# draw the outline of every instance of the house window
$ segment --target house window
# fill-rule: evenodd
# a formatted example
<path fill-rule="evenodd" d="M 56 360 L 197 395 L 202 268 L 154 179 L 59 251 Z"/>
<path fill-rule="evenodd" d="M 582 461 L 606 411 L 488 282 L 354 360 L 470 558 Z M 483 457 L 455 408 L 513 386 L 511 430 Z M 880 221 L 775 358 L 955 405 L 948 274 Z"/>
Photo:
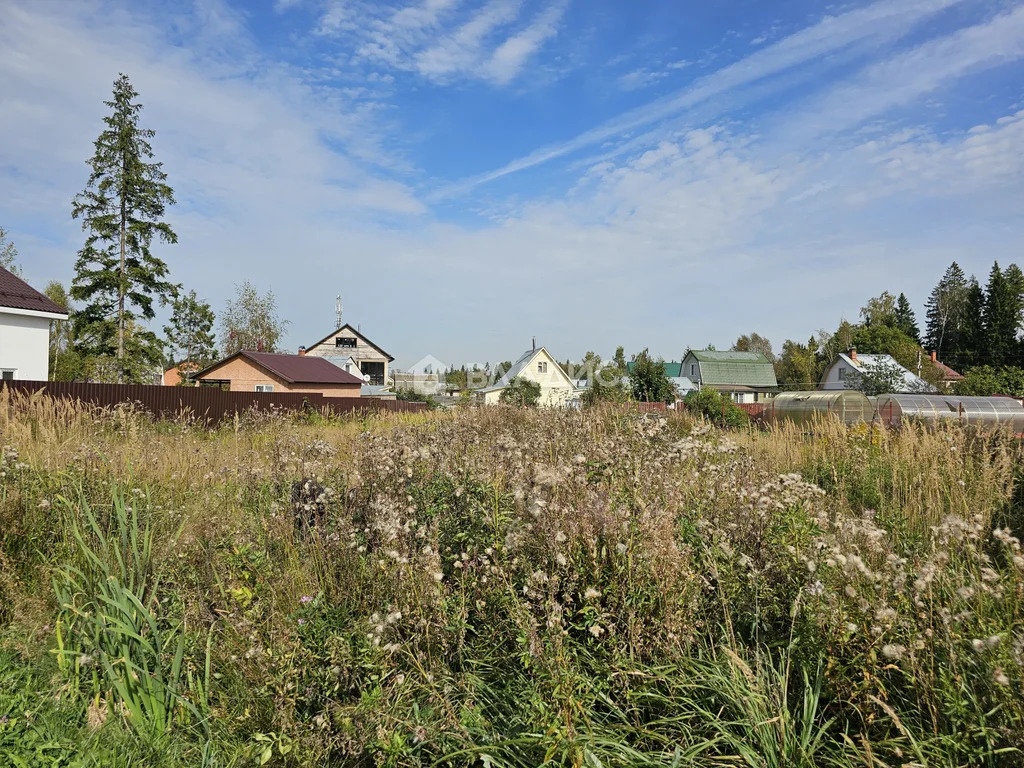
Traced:
<path fill-rule="evenodd" d="M 838 379 L 841 381 L 845 380 L 847 368 L 843 367 L 838 367 Z"/>
<path fill-rule="evenodd" d="M 270 384 L 258 384 L 254 387 L 256 392 L 260 392 L 269 393 L 274 391 L 274 385 Z"/>
<path fill-rule="evenodd" d="M 15 371 L 10 369 L 6 369 L 1 371 L 0 372 L 0 380 L 14 380 L 14 375 Z"/>
<path fill-rule="evenodd" d="M 538 364 L 538 373 L 547 373 L 547 361 L 539 361 Z"/>
<path fill-rule="evenodd" d="M 336 337 L 335 342 L 337 348 L 356 348 L 357 344 L 356 338 L 352 337 Z"/>
<path fill-rule="evenodd" d="M 691 364 L 690 369 L 690 376 L 691 378 L 695 377 L 696 373 L 696 366 L 695 364 Z"/>

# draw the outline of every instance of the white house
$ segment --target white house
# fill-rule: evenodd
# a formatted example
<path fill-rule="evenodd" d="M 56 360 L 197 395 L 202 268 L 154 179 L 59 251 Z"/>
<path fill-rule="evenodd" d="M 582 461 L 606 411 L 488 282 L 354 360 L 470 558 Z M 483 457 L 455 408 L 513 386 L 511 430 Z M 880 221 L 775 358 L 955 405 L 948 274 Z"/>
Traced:
<path fill-rule="evenodd" d="M 924 380 L 902 366 L 891 355 L 875 354 L 858 354 L 856 349 L 852 348 L 846 353 L 840 353 L 825 371 L 818 388 L 820 390 L 834 390 L 855 389 L 858 375 L 890 368 L 897 371 L 902 382 L 896 389 L 901 393 L 920 393 L 935 392 L 934 388 Z"/>
<path fill-rule="evenodd" d="M 46 381 L 49 377 L 49 335 L 51 322 L 68 318 L 67 311 L 9 271 L 0 266 L 0 379 Z"/>
<path fill-rule="evenodd" d="M 486 404 L 498 404 L 502 392 L 515 378 L 521 378 L 540 384 L 541 390 L 539 405 L 564 407 L 577 404 L 582 392 L 544 347 L 527 350 L 493 386 L 477 390 L 477 396 Z"/>

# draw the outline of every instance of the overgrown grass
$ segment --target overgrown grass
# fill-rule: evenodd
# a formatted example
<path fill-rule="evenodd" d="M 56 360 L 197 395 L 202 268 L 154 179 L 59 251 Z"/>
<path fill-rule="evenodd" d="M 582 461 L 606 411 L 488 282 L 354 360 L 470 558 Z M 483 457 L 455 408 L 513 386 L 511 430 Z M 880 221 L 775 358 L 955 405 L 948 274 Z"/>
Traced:
<path fill-rule="evenodd" d="M 131 409 L 94 413 L 37 397 L 0 402 L 0 763 L 33 766 L 121 765 L 582 766 L 999 766 L 1023 764 L 1024 556 L 1010 525 L 1020 519 L 1020 445 L 1009 437 L 958 430 L 889 432 L 822 422 L 808 434 L 793 428 L 723 432 L 685 418 L 607 409 L 580 413 L 495 408 L 356 421 L 297 423 L 283 417 L 250 417 L 208 432 L 186 422 L 157 424 Z"/>

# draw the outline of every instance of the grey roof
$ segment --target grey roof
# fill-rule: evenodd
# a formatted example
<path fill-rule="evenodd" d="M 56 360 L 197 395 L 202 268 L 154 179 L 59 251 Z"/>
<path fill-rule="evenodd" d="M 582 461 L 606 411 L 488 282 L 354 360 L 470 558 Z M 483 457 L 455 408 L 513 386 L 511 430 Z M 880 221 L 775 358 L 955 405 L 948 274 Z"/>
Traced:
<path fill-rule="evenodd" d="M 855 371 L 870 370 L 877 368 L 894 367 L 899 369 L 902 380 L 902 391 L 908 393 L 934 392 L 934 388 L 929 383 L 908 370 L 897 362 L 892 356 L 884 354 L 857 354 L 856 363 L 847 353 L 840 353 L 830 367 L 841 360 L 851 367 Z"/>
<path fill-rule="evenodd" d="M 673 384 L 680 393 L 685 393 L 697 389 L 696 385 L 687 377 L 669 377 L 669 381 Z"/>
<path fill-rule="evenodd" d="M 703 350 L 695 351 L 691 350 L 686 357 L 692 356 L 699 363 L 701 385 L 718 386 L 739 385 L 753 387 L 765 387 L 770 388 L 778 386 L 772 362 L 762 354 L 753 352 Z"/>

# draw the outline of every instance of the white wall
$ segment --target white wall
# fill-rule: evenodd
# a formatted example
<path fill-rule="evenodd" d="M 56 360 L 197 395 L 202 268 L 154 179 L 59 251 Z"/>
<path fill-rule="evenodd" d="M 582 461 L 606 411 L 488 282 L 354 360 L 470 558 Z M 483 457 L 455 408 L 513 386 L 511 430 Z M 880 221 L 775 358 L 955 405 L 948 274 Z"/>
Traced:
<path fill-rule="evenodd" d="M 0 370 L 14 370 L 14 380 L 48 380 L 49 327 L 51 320 L 45 317 L 9 313 L 0 308 Z"/>
<path fill-rule="evenodd" d="M 849 376 L 853 371 L 852 367 L 842 358 L 837 358 L 828 369 L 819 387 L 820 390 L 843 390 L 849 388 L 844 378 L 840 380 L 840 371 L 842 368 L 844 377 Z"/>

